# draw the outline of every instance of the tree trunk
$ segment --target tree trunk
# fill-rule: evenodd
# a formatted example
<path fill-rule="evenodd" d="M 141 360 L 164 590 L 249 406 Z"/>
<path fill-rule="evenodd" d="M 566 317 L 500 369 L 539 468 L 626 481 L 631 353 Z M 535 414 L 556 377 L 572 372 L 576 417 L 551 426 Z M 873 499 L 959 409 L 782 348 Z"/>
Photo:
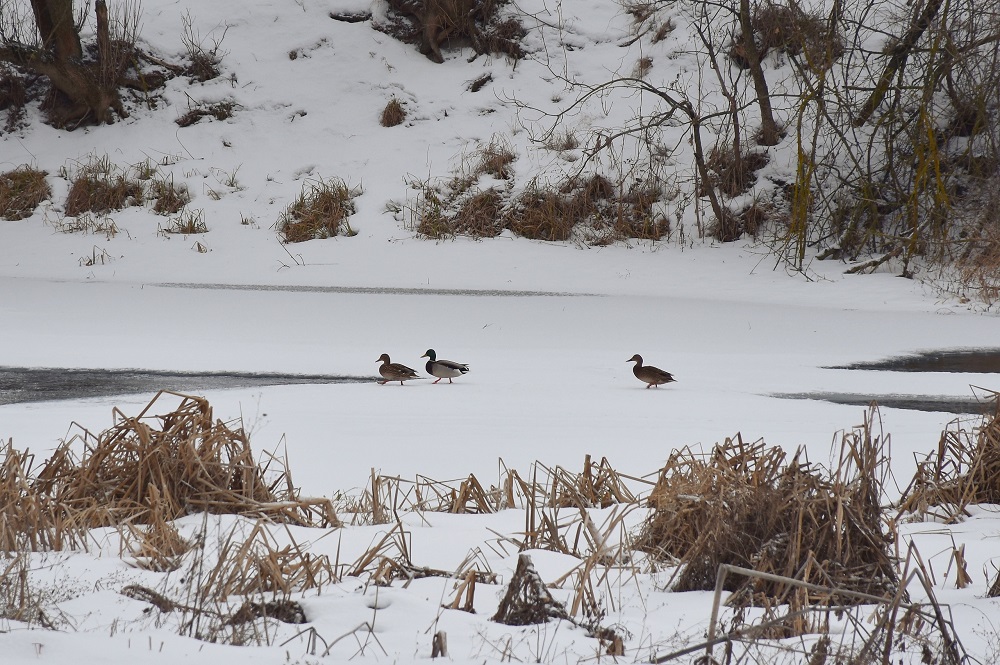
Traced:
<path fill-rule="evenodd" d="M 126 117 L 117 89 L 120 72 L 112 51 L 106 0 L 96 0 L 98 39 L 98 63 L 84 63 L 82 46 L 73 18 L 73 0 L 30 0 L 40 40 L 39 47 L 15 43 L 6 43 L 0 46 L 0 59 L 45 76 L 50 80 L 53 90 L 46 109 L 51 123 L 61 127 L 74 127 L 85 122 L 112 123 L 114 113 Z"/>
<path fill-rule="evenodd" d="M 759 145 L 771 146 L 776 145 L 780 140 L 781 133 L 773 114 L 767 82 L 762 69 L 760 53 L 757 47 L 754 37 L 750 11 L 749 0 L 740 0 L 739 16 L 745 51 L 761 116 L 761 125 L 758 140 Z"/>
<path fill-rule="evenodd" d="M 30 0 L 37 27 L 42 41 L 42 50 L 51 54 L 57 61 L 64 61 L 72 59 L 80 59 L 82 55 L 82 48 L 73 18 L 72 0 Z"/>

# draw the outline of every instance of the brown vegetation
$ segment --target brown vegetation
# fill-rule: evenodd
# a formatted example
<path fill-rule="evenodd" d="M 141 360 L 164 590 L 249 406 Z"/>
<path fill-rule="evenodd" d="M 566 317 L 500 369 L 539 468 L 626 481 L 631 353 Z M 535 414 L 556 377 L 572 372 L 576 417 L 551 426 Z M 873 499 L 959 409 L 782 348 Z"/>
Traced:
<path fill-rule="evenodd" d="M 175 214 L 191 201 L 191 195 L 186 184 L 176 185 L 172 175 L 168 178 L 152 179 L 150 198 L 156 199 L 152 209 L 158 214 L 163 215 Z"/>
<path fill-rule="evenodd" d="M 1000 504 L 1000 404 L 997 393 L 990 396 L 993 403 L 993 412 L 984 418 L 982 424 L 969 430 L 959 421 L 952 422 L 942 434 L 937 449 L 920 462 L 914 478 L 903 493 L 899 509 L 900 515 L 931 516 L 947 522 L 956 522 L 968 515 L 968 506 L 975 504 Z"/>
<path fill-rule="evenodd" d="M 114 409 L 115 425 L 96 436 L 86 431 L 61 445 L 47 461 L 36 467 L 34 456 L 6 444 L 0 469 L 0 549 L 7 551 L 85 548 L 89 528 L 146 523 L 146 529 L 132 532 L 133 552 L 154 561 L 153 566 L 164 566 L 184 548 L 164 522 L 197 512 L 237 514 L 302 525 L 335 526 L 340 523 L 329 500 L 300 500 L 287 470 L 273 457 L 263 466 L 256 461 L 243 428 L 215 420 L 210 406 L 204 398 L 161 392 L 136 416 L 128 416 Z M 153 410 L 172 396 L 181 403 L 164 415 L 152 415 Z M 83 454 L 79 458 L 73 453 L 78 438 L 83 441 Z M 277 467 L 277 480 L 269 480 L 272 466 Z"/>
<path fill-rule="evenodd" d="M 144 190 L 139 182 L 130 178 L 111 163 L 107 158 L 93 160 L 81 168 L 72 180 L 65 206 L 65 215 L 76 216 L 85 212 L 105 213 L 112 210 L 119 210 L 127 206 L 142 205 L 144 198 Z"/>
<path fill-rule="evenodd" d="M 762 59 L 769 51 L 775 51 L 803 58 L 810 70 L 819 71 L 828 69 L 834 61 L 843 55 L 845 49 L 842 38 L 835 32 L 831 33 L 824 17 L 806 13 L 797 2 L 782 3 L 771 0 L 756 6 L 751 21 L 756 36 L 759 55 Z M 743 34 L 735 36 L 729 55 L 743 69 L 750 66 Z"/>
<path fill-rule="evenodd" d="M 320 180 L 305 183 L 299 195 L 278 218 L 276 227 L 284 243 L 293 243 L 316 239 L 335 237 L 341 234 L 351 236 L 355 234 L 349 223 L 348 219 L 355 211 L 353 199 L 356 195 L 343 181 L 337 179 L 329 180 Z"/>
<path fill-rule="evenodd" d="M 162 229 L 164 233 L 188 235 L 208 233 L 208 228 L 204 220 L 204 210 L 187 210 L 175 218 L 171 219 L 170 223 Z"/>
<path fill-rule="evenodd" d="M 406 117 L 406 113 L 404 108 L 397 98 L 393 97 L 385 106 L 380 116 L 380 124 L 384 127 L 392 127 L 397 126 L 403 123 Z"/>
<path fill-rule="evenodd" d="M 603 245 L 629 238 L 659 240 L 671 233 L 668 220 L 654 215 L 653 209 L 660 196 L 658 188 L 649 183 L 634 183 L 626 190 L 599 175 L 567 178 L 554 184 L 529 183 L 516 197 L 495 186 L 476 191 L 475 185 L 484 174 L 500 180 L 510 180 L 513 176 L 512 166 L 517 156 L 505 145 L 495 140 L 478 152 L 473 167 L 468 175 L 455 178 L 437 187 L 424 183 L 418 183 L 421 193 L 412 211 L 415 231 L 428 237 L 441 238 L 462 235 L 478 238 L 495 236 L 507 229 L 520 236 L 536 240 L 563 241 L 574 239 L 593 245 Z"/>
<path fill-rule="evenodd" d="M 0 217 L 9 220 L 17 220 L 25 218 L 31 215 L 40 203 L 51 197 L 51 188 L 46 179 L 47 173 L 24 165 L 14 169 L 0 174 Z"/>
<path fill-rule="evenodd" d="M 790 458 L 779 448 L 767 448 L 762 441 L 746 444 L 740 436 L 717 445 L 704 458 L 687 449 L 674 452 L 661 472 L 659 480 L 648 501 L 653 510 L 636 546 L 654 556 L 679 563 L 672 589 L 679 591 L 715 588 L 718 566 L 723 563 L 880 596 L 893 590 L 898 578 L 890 547 L 891 537 L 882 520 L 880 500 L 887 470 L 886 442 L 872 430 L 874 413 L 870 412 L 862 426 L 843 436 L 839 467 L 829 472 L 808 462 L 801 450 Z M 790 590 L 780 582 L 759 579 L 732 583 L 726 588 L 741 593 L 745 603 L 781 596 Z"/>
<path fill-rule="evenodd" d="M 768 154 L 761 151 L 741 152 L 738 156 L 731 147 L 725 147 L 715 146 L 710 150 L 706 164 L 713 177 L 713 184 L 720 192 L 730 197 L 735 197 L 747 192 L 756 183 L 756 172 L 768 164 L 770 158 Z"/>
<path fill-rule="evenodd" d="M 497 14 L 500 3 L 496 0 L 390 0 L 389 5 L 392 11 L 389 18 L 390 23 L 379 27 L 403 42 L 418 43 L 420 51 L 434 62 L 440 63 L 444 61 L 441 49 L 448 43 L 468 42 L 478 54 L 495 53 L 504 54 L 515 59 L 524 57 L 520 42 L 526 33 L 518 21 L 514 18 L 500 19 Z"/>
<path fill-rule="evenodd" d="M 236 103 L 228 100 L 215 103 L 199 103 L 174 121 L 181 127 L 187 127 L 192 125 L 207 117 L 220 121 L 228 119 L 232 117 L 236 108 Z"/>

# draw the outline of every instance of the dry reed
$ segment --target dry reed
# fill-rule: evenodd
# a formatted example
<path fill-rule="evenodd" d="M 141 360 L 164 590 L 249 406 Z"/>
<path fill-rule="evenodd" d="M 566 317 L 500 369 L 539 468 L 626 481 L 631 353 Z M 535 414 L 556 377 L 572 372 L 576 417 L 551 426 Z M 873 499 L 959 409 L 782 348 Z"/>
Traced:
<path fill-rule="evenodd" d="M 307 526 L 336 526 L 340 524 L 329 499 L 300 499 L 286 467 L 274 457 L 262 466 L 254 457 L 245 431 L 236 424 L 215 420 L 209 403 L 203 398 L 162 391 L 136 416 L 131 417 L 114 408 L 114 426 L 96 436 L 86 431 L 63 443 L 41 466 L 36 466 L 32 454 L 15 450 L 8 441 L 0 471 L 0 545 L 7 550 L 26 548 L 34 551 L 85 547 L 88 528 L 146 523 L 147 529 L 129 531 L 134 555 L 152 558 L 154 566 L 167 565 L 180 547 L 164 522 L 195 512 L 236 514 Z M 151 415 L 167 395 L 180 399 L 180 405 L 164 415 Z M 78 460 L 73 451 L 79 442 L 85 450 Z"/>
<path fill-rule="evenodd" d="M 738 435 L 719 444 L 704 458 L 687 449 L 675 452 L 661 471 L 659 481 L 648 501 L 654 510 L 639 537 L 637 547 L 657 557 L 682 563 L 674 577 L 674 590 L 713 589 L 719 564 L 729 564 L 807 581 L 810 577 L 839 587 L 881 595 L 896 584 L 896 567 L 889 550 L 891 538 L 882 521 L 880 501 L 887 475 L 888 440 L 873 432 L 877 410 L 868 411 L 864 424 L 842 436 L 838 466 L 831 472 L 810 464 L 801 450 L 789 459 L 784 451 L 759 441 L 748 444 Z M 743 602 L 759 602 L 763 599 L 783 596 L 789 590 L 782 584 L 760 579 L 726 587 L 742 593 Z"/>
<path fill-rule="evenodd" d="M 899 507 L 899 515 L 910 514 L 923 517 L 929 515 L 953 524 L 969 514 L 967 509 L 971 504 L 988 503 L 1000 503 L 1000 393 L 990 393 L 993 404 L 992 413 L 985 416 L 979 426 L 970 429 L 960 420 L 951 421 L 940 437 L 937 449 L 919 463 L 913 479 L 904 492 Z"/>

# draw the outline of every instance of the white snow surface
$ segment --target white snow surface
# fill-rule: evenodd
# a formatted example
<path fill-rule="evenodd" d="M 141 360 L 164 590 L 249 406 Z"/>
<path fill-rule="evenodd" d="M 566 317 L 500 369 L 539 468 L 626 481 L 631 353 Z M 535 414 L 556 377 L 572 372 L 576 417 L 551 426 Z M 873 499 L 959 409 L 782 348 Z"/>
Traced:
<path fill-rule="evenodd" d="M 553 6 L 537 0 L 517 5 L 536 19 L 526 39 L 532 55 L 518 63 L 452 48 L 439 66 L 366 23 L 332 21 L 330 12 L 385 12 L 359 0 L 220 0 L 210 3 L 146 0 L 142 4 L 142 46 L 178 60 L 185 16 L 205 42 L 221 41 L 223 77 L 203 84 L 173 78 L 155 110 L 132 104 L 130 117 L 112 125 L 60 132 L 43 124 L 33 109 L 27 127 L 0 136 L 0 168 L 29 164 L 48 171 L 54 197 L 27 220 L 0 222 L 0 364 L 12 367 L 271 372 L 369 377 L 371 381 L 203 391 L 220 419 L 242 418 L 255 449 L 284 455 L 304 496 L 362 492 L 372 473 L 450 480 L 472 475 L 496 483 L 501 465 L 528 473 L 533 462 L 579 470 L 588 454 L 634 476 L 653 476 L 675 448 L 707 446 L 737 434 L 828 462 L 836 432 L 861 424 L 865 408 L 774 395 L 814 393 L 972 397 L 973 387 L 1000 388 L 998 375 L 855 371 L 828 367 L 924 351 L 997 347 L 1000 321 L 923 283 L 890 274 L 845 275 L 843 263 L 812 261 L 804 275 L 786 270 L 763 242 L 747 240 L 722 246 L 697 237 L 692 210 L 678 212 L 687 234 L 658 243 L 632 241 L 598 248 L 517 238 L 430 240 L 417 237 L 406 211 L 416 195 L 407 182 L 446 176 L 497 135 L 514 147 L 518 179 L 573 170 L 576 159 L 530 142 L 550 127 L 535 109 L 556 110 L 573 98 L 561 75 L 598 83 L 652 55 L 654 75 L 665 81 L 698 79 L 698 61 L 682 54 L 683 33 L 654 46 L 647 37 L 629 45 L 633 21 L 616 2 L 577 0 Z M 504 586 L 479 586 L 475 614 L 440 608 L 452 596 L 453 580 L 429 578 L 381 589 L 353 578 L 300 597 L 312 627 L 329 642 L 372 620 L 379 643 L 348 636 L 323 656 L 311 655 L 297 627 L 278 626 L 271 646 L 229 647 L 178 636 L 177 626 L 117 592 L 128 583 L 175 589 L 177 575 L 138 570 L 119 556 L 117 536 L 97 534 L 92 552 L 33 555 L 34 583 L 51 588 L 57 630 L 0 619 L 3 663 L 149 663 L 410 662 L 429 659 L 432 633 L 446 630 L 452 662 L 575 662 L 600 658 L 597 641 L 567 623 L 517 629 L 490 623 Z M 984 597 L 997 568 L 998 511 L 987 505 L 959 525 L 903 524 L 901 550 L 912 539 L 936 572 L 936 592 L 956 616 L 955 625 L 969 653 L 987 663 L 997 654 L 997 601 Z M 68 181 L 61 175 L 104 155 L 123 168 L 149 160 L 190 189 L 210 231 L 192 236 L 159 233 L 170 222 L 143 206 L 112 213 L 117 235 L 59 232 Z M 627 633 L 625 661 L 641 662 L 704 638 L 712 594 L 666 592 L 670 570 L 601 587 L 607 619 Z M 524 531 L 524 514 L 508 511 L 495 515 L 403 514 L 415 564 L 451 570 L 476 549 L 507 580 L 518 558 L 496 538 Z M 71 434 L 74 422 L 94 432 L 110 427 L 112 407 L 134 414 L 153 397 L 148 393 L 0 405 L 0 438 L 43 457 Z M 273 227 L 280 213 L 311 180 L 337 177 L 362 190 L 351 224 L 357 235 L 282 246 Z M 912 478 L 916 456 L 932 451 L 954 414 L 882 408 L 880 425 L 892 440 L 892 470 L 901 488 Z M 420 356 L 429 348 L 472 369 L 453 383 L 376 384 L 376 359 L 383 352 L 425 374 Z M 389 527 L 379 526 L 295 534 L 313 552 L 352 561 Z M 620 125 L 643 100 L 621 93 L 570 118 L 577 131 Z M 234 117 L 180 128 L 173 122 L 195 101 L 235 101 Z M 673 373 L 677 383 L 646 391 L 625 360 L 635 353 Z M 250 529 L 246 520 L 193 515 L 177 522 L 183 534 Z M 538 551 L 532 555 L 544 580 L 553 582 L 579 563 L 574 557 Z M 381 128 L 378 115 L 392 96 L 404 101 L 409 119 L 399 127 Z M 965 545 L 972 585 L 955 589 L 951 544 Z M 488 72 L 493 81 L 474 94 L 467 84 Z M 779 150 L 771 171 L 782 173 Z"/>

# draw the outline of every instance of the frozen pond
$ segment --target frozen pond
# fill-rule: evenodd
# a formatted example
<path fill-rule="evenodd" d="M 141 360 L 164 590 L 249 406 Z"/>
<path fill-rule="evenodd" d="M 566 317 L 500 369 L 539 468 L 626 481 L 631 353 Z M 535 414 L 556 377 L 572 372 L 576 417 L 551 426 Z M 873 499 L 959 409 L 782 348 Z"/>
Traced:
<path fill-rule="evenodd" d="M 893 357 L 882 361 L 856 363 L 832 368 L 837 369 L 912 372 L 979 373 L 1000 373 L 1000 349 L 954 349 L 924 351 L 909 355 Z"/>
<path fill-rule="evenodd" d="M 891 357 L 884 360 L 854 363 L 827 368 L 886 372 L 954 373 L 963 374 L 987 374 L 1000 373 L 1000 349 L 954 349 L 925 351 L 909 355 Z M 846 405 L 865 406 L 874 401 L 884 407 L 923 411 L 962 414 L 981 414 L 990 408 L 989 404 L 971 397 L 966 398 L 950 396 L 819 392 L 777 394 L 773 397 L 792 399 L 811 399 Z"/>
<path fill-rule="evenodd" d="M 371 376 L 311 375 L 273 373 L 221 372 L 184 372 L 129 369 L 43 368 L 0 367 L 0 405 L 17 403 L 75 399 L 139 393 L 155 393 L 161 389 L 181 392 L 282 385 L 349 383 L 370 382 L 379 377 Z"/>

